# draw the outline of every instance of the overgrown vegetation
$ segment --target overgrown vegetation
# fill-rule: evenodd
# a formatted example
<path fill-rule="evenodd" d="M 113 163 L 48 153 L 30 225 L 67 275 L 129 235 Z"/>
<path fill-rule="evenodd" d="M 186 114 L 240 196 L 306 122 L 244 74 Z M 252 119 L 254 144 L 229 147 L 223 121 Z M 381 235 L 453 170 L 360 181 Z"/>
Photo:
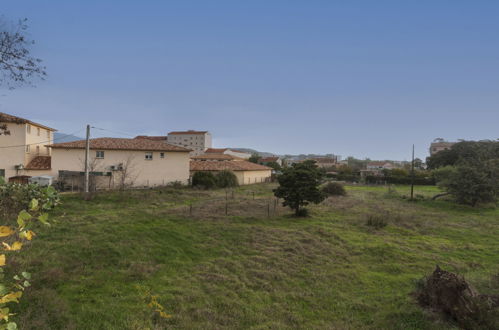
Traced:
<path fill-rule="evenodd" d="M 322 191 L 329 196 L 344 196 L 346 195 L 346 191 L 343 185 L 343 184 L 336 182 L 328 182 L 327 184 L 322 187 Z"/>
<path fill-rule="evenodd" d="M 219 172 L 216 174 L 216 181 L 217 187 L 222 188 L 233 188 L 238 186 L 238 180 L 234 172 L 228 170 L 224 170 Z"/>
<path fill-rule="evenodd" d="M 217 180 L 213 173 L 209 172 L 196 172 L 192 177 L 192 186 L 195 187 L 205 189 L 211 189 L 217 186 Z"/>
<path fill-rule="evenodd" d="M 35 274 L 18 307 L 13 308 L 20 328 L 25 329 L 182 329 L 300 328 L 379 329 L 456 329 L 456 324 L 422 309 L 413 295 L 415 284 L 423 276 L 432 272 L 436 264 L 447 270 L 464 276 L 481 294 L 499 294 L 499 210 L 492 208 L 474 208 L 445 200 L 430 200 L 440 190 L 433 186 L 416 187 L 416 193 L 427 197 L 418 204 L 387 196 L 385 187 L 346 186 L 347 196 L 309 205 L 310 216 L 305 219 L 290 217 L 291 210 L 283 207 L 272 217 L 256 207 L 272 198 L 273 183 L 234 188 L 236 201 L 229 216 L 224 216 L 225 191 L 166 187 L 156 190 L 98 193 L 92 201 L 84 202 L 76 195 L 62 195 L 62 205 L 51 212 L 51 229 L 37 229 L 37 238 L 32 247 L 12 257 L 12 271 L 26 269 Z M 366 225 L 367 214 L 388 214 L 387 225 L 378 231 Z M 409 186 L 394 186 L 397 196 L 408 195 Z M 190 203 L 207 206 L 189 215 Z M 171 318 L 162 318 L 156 310 L 162 310 Z M 153 297 L 162 309 L 152 304 Z M 221 212 L 211 212 L 216 206 Z"/>
<path fill-rule="evenodd" d="M 434 176 L 437 181 L 437 184 L 453 196 L 458 203 L 475 206 L 481 203 L 496 203 L 499 195 L 499 141 L 462 141 L 452 146 L 450 149 L 441 151 L 432 156 L 427 159 L 428 166 L 434 170 Z"/>
<path fill-rule="evenodd" d="M 36 220 L 43 224 L 48 225 L 48 211 L 58 204 L 59 200 L 56 192 L 52 187 L 44 188 L 34 185 L 6 184 L 2 182 L 0 185 L 0 237 L 2 238 L 3 254 L 0 254 L 0 328 L 11 330 L 17 329 L 17 323 L 12 320 L 12 317 L 17 314 L 12 313 L 12 303 L 18 303 L 25 290 L 30 287 L 31 274 L 25 271 L 17 272 L 13 269 L 15 265 L 15 255 L 27 245 L 28 245 L 37 234 L 33 231 L 37 225 L 33 223 Z M 14 214 L 17 214 L 15 222 L 12 218 Z M 8 271 L 3 271 L 5 267 Z"/>

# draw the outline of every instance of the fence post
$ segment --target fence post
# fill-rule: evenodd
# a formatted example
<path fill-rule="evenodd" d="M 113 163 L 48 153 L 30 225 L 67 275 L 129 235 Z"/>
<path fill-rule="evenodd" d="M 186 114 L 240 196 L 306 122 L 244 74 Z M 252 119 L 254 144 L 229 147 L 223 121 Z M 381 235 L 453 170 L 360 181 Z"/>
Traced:
<path fill-rule="evenodd" d="M 268 217 L 270 217 L 270 201 L 268 201 L 267 209 Z"/>
<path fill-rule="evenodd" d="M 227 217 L 228 213 L 228 202 L 226 199 L 225 208 L 225 214 Z"/>
<path fill-rule="evenodd" d="M 192 202 L 189 206 L 189 214 L 191 217 L 192 213 Z"/>

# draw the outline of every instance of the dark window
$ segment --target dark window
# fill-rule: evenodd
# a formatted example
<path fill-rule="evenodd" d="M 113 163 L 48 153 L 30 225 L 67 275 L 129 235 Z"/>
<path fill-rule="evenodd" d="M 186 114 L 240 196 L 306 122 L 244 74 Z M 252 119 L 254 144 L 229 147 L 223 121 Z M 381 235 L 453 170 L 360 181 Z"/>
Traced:
<path fill-rule="evenodd" d="M 104 157 L 104 151 L 96 151 L 96 158 L 103 159 Z"/>

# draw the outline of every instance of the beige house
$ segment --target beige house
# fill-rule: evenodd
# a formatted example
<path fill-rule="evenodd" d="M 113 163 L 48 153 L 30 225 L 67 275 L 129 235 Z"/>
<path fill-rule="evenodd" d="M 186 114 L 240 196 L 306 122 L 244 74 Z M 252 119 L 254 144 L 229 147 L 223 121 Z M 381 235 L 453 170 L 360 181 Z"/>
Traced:
<path fill-rule="evenodd" d="M 0 113 L 0 125 L 6 125 L 8 134 L 4 135 L 0 135 L 0 175 L 7 180 L 16 176 L 33 176 L 51 174 L 51 166 L 50 162 L 51 150 L 45 145 L 53 143 L 53 134 L 55 129 L 46 126 L 23 118 L 3 113 Z"/>
<path fill-rule="evenodd" d="M 190 149 L 172 145 L 163 142 L 146 139 L 100 138 L 90 139 L 90 169 L 97 181 L 96 185 L 101 188 L 117 188 L 123 186 L 159 186 L 177 181 L 187 185 L 189 178 L 189 155 Z M 52 163 L 53 175 L 57 176 L 61 181 L 67 178 L 73 181 L 75 176 L 80 178 L 84 169 L 85 149 L 85 140 L 55 144 L 49 145 L 52 149 Z"/>
<path fill-rule="evenodd" d="M 236 176 L 240 185 L 244 185 L 258 183 L 269 182 L 271 178 L 271 174 L 272 168 L 243 160 L 204 160 L 192 160 L 190 163 L 190 168 L 191 176 L 197 172 L 210 172 L 214 173 L 226 170 L 232 171 Z"/>
<path fill-rule="evenodd" d="M 249 159 L 251 156 L 251 154 L 244 152 L 235 150 L 228 148 L 210 148 L 206 149 L 205 153 L 210 154 L 226 154 L 245 159 Z"/>
<path fill-rule="evenodd" d="M 212 138 L 211 134 L 207 131 L 201 131 L 189 130 L 187 131 L 177 131 L 169 132 L 166 141 L 170 144 L 186 148 L 191 149 L 191 156 L 199 155 L 204 153 L 206 149 L 211 148 L 212 144 Z"/>
<path fill-rule="evenodd" d="M 447 150 L 451 148 L 456 142 L 436 141 L 432 143 L 431 143 L 429 151 L 430 151 L 430 156 L 431 156 L 443 150 Z"/>

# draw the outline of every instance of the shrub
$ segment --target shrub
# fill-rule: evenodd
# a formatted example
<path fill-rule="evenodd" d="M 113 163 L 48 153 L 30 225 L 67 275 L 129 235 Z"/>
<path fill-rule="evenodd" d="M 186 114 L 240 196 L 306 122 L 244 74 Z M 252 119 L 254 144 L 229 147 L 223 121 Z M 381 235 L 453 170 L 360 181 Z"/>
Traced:
<path fill-rule="evenodd" d="M 53 186 L 43 187 L 36 184 L 28 184 L 8 183 L 6 184 L 0 184 L 0 218 L 8 221 L 12 221 L 16 219 L 19 212 L 28 209 L 30 202 L 34 199 L 38 200 L 43 211 L 48 211 L 60 203 L 59 195 Z"/>
<path fill-rule="evenodd" d="M 316 166 L 314 161 L 305 161 L 301 163 L 294 163 L 291 167 L 284 169 L 282 174 L 277 177 L 279 183 L 279 187 L 273 190 L 276 197 L 284 199 L 283 206 L 288 206 L 295 211 L 295 216 L 300 216 L 300 211 L 302 207 L 307 205 L 311 202 L 317 204 L 321 202 L 325 199 L 325 195 L 319 188 L 319 186 L 325 174 L 325 173 Z"/>
<path fill-rule="evenodd" d="M 215 187 L 217 182 L 217 181 L 214 175 L 210 172 L 195 172 L 192 178 L 192 186 L 204 189 L 211 189 Z"/>
<path fill-rule="evenodd" d="M 240 184 L 238 184 L 238 180 L 235 174 L 231 171 L 227 170 L 223 170 L 223 171 L 218 172 L 216 176 L 217 186 L 220 188 L 227 188 L 236 187 Z"/>
<path fill-rule="evenodd" d="M 300 208 L 298 212 L 295 215 L 298 217 L 308 217 L 309 215 L 309 210 L 305 208 Z"/>
<path fill-rule="evenodd" d="M 329 196 L 345 196 L 346 194 L 346 190 L 345 190 L 343 185 L 337 182 L 330 182 L 323 186 L 321 190 Z"/>
<path fill-rule="evenodd" d="M 379 229 L 384 228 L 387 224 L 386 219 L 385 221 L 385 216 L 380 214 L 370 214 L 369 216 L 368 214 L 366 225 L 375 229 Z"/>

